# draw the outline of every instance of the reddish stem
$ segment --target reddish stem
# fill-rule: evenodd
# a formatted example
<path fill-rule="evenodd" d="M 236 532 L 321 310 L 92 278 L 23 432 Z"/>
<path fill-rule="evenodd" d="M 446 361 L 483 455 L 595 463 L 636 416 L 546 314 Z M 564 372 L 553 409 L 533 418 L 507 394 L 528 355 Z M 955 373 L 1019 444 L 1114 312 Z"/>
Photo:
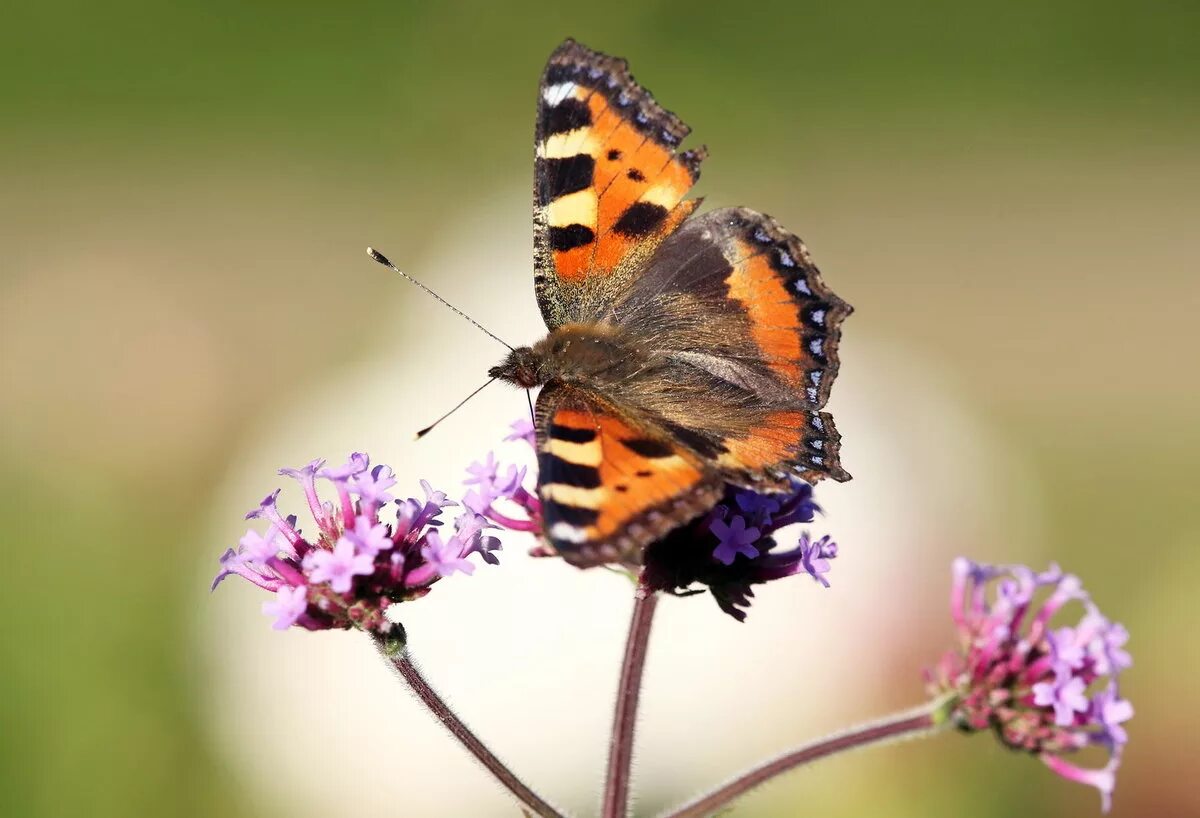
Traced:
<path fill-rule="evenodd" d="M 883 720 L 835 734 L 802 746 L 761 764 L 714 790 L 663 814 L 659 818 L 701 818 L 712 815 L 752 789 L 781 774 L 829 756 L 850 750 L 931 731 L 942 723 L 938 702 L 916 711 L 910 711 L 892 716 Z"/>
<path fill-rule="evenodd" d="M 610 741 L 606 783 L 602 808 L 602 818 L 625 818 L 628 808 L 630 773 L 637 712 L 650 632 L 658 594 L 639 584 L 635 593 L 634 605 L 620 678 Z"/>
<path fill-rule="evenodd" d="M 406 648 L 380 636 L 374 636 L 375 643 L 383 656 L 427 708 L 474 757 L 530 812 L 542 818 L 563 818 L 562 814 L 544 800 L 525 784 L 496 756 L 483 743 L 454 713 L 447 704 L 428 683 L 409 657 Z"/>

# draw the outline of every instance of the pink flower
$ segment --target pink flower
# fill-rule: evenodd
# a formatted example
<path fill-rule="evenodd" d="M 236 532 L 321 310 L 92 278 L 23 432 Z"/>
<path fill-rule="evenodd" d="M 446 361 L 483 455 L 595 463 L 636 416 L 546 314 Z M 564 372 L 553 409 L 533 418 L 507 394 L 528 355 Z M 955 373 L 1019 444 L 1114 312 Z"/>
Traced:
<path fill-rule="evenodd" d="M 394 497 L 386 491 L 396 484 L 391 468 L 385 465 L 378 465 L 368 473 L 360 474 L 351 480 L 351 490 L 359 495 L 364 502 L 371 503 L 381 506 L 392 501 Z"/>
<path fill-rule="evenodd" d="M 1059 668 L 1053 681 L 1034 684 L 1032 690 L 1034 697 L 1034 704 L 1040 706 L 1051 706 L 1054 710 L 1054 721 L 1056 725 L 1066 727 L 1072 726 L 1075 721 L 1075 713 L 1083 713 L 1089 709 L 1089 701 L 1085 693 L 1087 686 L 1083 678 L 1072 675 L 1065 665 Z"/>
<path fill-rule="evenodd" d="M 372 525 L 370 521 L 365 518 L 360 517 L 355 519 L 355 524 L 352 532 L 347 532 L 346 537 L 354 543 L 359 553 L 366 554 L 373 558 L 381 551 L 391 548 L 393 543 L 389 534 L 387 525 L 381 523 Z"/>
<path fill-rule="evenodd" d="M 989 566 L 956 559 L 950 609 L 960 634 L 961 648 L 946 655 L 927 675 L 932 693 L 947 697 L 950 718 L 965 731 L 992 730 L 1008 747 L 1038 755 L 1049 768 L 1065 778 L 1098 788 L 1104 810 L 1108 809 L 1127 735 L 1122 724 L 1134 715 L 1132 705 L 1119 697 L 1118 673 L 1132 662 L 1122 647 L 1129 636 L 1124 628 L 1102 617 L 1077 578 L 1054 567 L 1041 575 L 1024 566 Z M 1064 758 L 1089 746 L 1100 746 L 1109 752 L 1108 762 L 1100 769 L 1081 768 Z M 1084 611 L 1078 625 L 1050 628 L 1051 620 L 1076 602 Z"/>
<path fill-rule="evenodd" d="M 277 590 L 275 601 L 262 603 L 262 610 L 265 615 L 275 617 L 273 628 L 277 630 L 285 630 L 297 622 L 307 609 L 307 586 L 302 585 L 297 587 L 283 586 Z"/>
<path fill-rule="evenodd" d="M 279 552 L 280 546 L 275 542 L 280 530 L 273 525 L 268 528 L 266 535 L 262 535 L 251 529 L 239 540 L 240 552 L 245 561 L 264 563 Z"/>
<path fill-rule="evenodd" d="M 392 628 L 385 614 L 390 605 L 418 598 L 428 593 L 435 582 L 454 573 L 470 574 L 475 566 L 468 558 L 477 553 L 483 561 L 496 565 L 499 541 L 482 533 L 491 524 L 469 510 L 456 521 L 456 535 L 444 540 L 438 531 L 444 511 L 457 505 L 422 480 L 423 500 L 409 498 L 391 506 L 394 517 L 381 520 L 383 510 L 392 499 L 388 491 L 397 483 L 389 466 L 379 464 L 369 471 L 367 455 L 355 452 L 343 467 L 322 469 L 324 461 L 316 460 L 299 469 L 283 469 L 280 473 L 297 479 L 306 498 L 314 536 L 303 537 L 293 515 L 285 519 L 277 509 L 279 490 L 272 492 L 247 517 L 269 521 L 265 535 L 251 529 L 240 539 L 238 550 L 229 549 L 220 557 L 221 569 L 213 583 L 214 590 L 227 576 L 237 575 L 276 596 L 262 606 L 279 630 L 295 625 L 311 630 L 352 627 L 382 633 Z M 318 480 L 329 481 L 337 495 L 336 502 L 323 502 Z"/>
<path fill-rule="evenodd" d="M 374 571 L 373 555 L 356 553 L 355 543 L 348 537 L 343 536 L 337 542 L 333 550 L 311 550 L 303 562 L 310 581 L 314 583 L 328 582 L 333 591 L 343 594 L 349 592 L 355 575 L 370 575 Z"/>

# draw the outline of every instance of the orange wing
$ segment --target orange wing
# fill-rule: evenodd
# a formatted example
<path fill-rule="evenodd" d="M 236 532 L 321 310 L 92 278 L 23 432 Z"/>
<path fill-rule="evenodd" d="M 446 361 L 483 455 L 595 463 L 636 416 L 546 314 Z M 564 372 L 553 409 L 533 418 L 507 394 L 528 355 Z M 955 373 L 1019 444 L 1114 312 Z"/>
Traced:
<path fill-rule="evenodd" d="M 585 567 L 603 562 L 638 563 L 642 547 L 711 508 L 721 496 L 723 483 L 701 459 L 660 431 L 624 417 L 592 395 L 571 387 L 547 386 L 539 396 L 537 410 L 539 461 L 539 489 L 546 537 L 567 562 Z"/>
<path fill-rule="evenodd" d="M 643 400 L 642 409 L 684 443 L 721 469 L 730 482 L 798 474 L 809 481 L 828 476 L 840 481 L 850 479 L 839 462 L 839 438 L 831 417 L 822 412 L 839 369 L 838 351 L 842 323 L 853 309 L 826 286 L 803 243 L 768 216 L 743 208 L 727 208 L 691 218 L 661 244 L 643 273 L 611 311 L 615 324 L 632 333 L 648 333 L 672 363 L 651 383 L 622 384 L 622 398 Z"/>
<path fill-rule="evenodd" d="M 589 318 L 612 302 L 615 293 L 632 278 L 638 266 L 700 203 L 683 199 L 697 179 L 705 149 L 676 151 L 690 129 L 673 114 L 663 109 L 630 75 L 625 61 L 592 51 L 569 39 L 551 55 L 541 82 L 535 142 L 535 280 L 540 308 L 549 328 Z"/>

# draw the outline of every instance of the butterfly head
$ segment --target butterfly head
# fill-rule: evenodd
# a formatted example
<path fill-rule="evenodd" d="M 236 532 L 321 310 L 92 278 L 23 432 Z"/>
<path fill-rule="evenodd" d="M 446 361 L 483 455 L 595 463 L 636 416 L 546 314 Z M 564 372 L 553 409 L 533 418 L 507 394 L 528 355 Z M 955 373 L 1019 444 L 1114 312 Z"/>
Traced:
<path fill-rule="evenodd" d="M 490 377 L 507 381 L 525 389 L 529 389 L 547 382 L 543 372 L 543 356 L 530 347 L 523 346 L 511 350 L 500 364 L 491 368 L 488 373 Z"/>

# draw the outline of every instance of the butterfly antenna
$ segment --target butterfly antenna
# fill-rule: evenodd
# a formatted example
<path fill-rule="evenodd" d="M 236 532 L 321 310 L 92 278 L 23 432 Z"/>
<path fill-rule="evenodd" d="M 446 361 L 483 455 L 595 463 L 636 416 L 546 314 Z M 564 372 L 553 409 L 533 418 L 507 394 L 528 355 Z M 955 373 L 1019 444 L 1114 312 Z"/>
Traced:
<path fill-rule="evenodd" d="M 410 275 L 400 270 L 384 255 L 371 247 L 367 247 L 367 253 L 376 262 L 392 270 L 420 288 L 447 307 L 468 321 L 482 332 L 511 350 L 513 347 L 488 330 L 476 321 L 425 285 Z"/>
<path fill-rule="evenodd" d="M 472 398 L 496 380 L 496 378 L 492 378 L 476 389 L 454 407 L 436 420 L 431 424 L 417 432 L 414 439 L 419 440 L 435 428 L 439 424 L 460 408 Z"/>

